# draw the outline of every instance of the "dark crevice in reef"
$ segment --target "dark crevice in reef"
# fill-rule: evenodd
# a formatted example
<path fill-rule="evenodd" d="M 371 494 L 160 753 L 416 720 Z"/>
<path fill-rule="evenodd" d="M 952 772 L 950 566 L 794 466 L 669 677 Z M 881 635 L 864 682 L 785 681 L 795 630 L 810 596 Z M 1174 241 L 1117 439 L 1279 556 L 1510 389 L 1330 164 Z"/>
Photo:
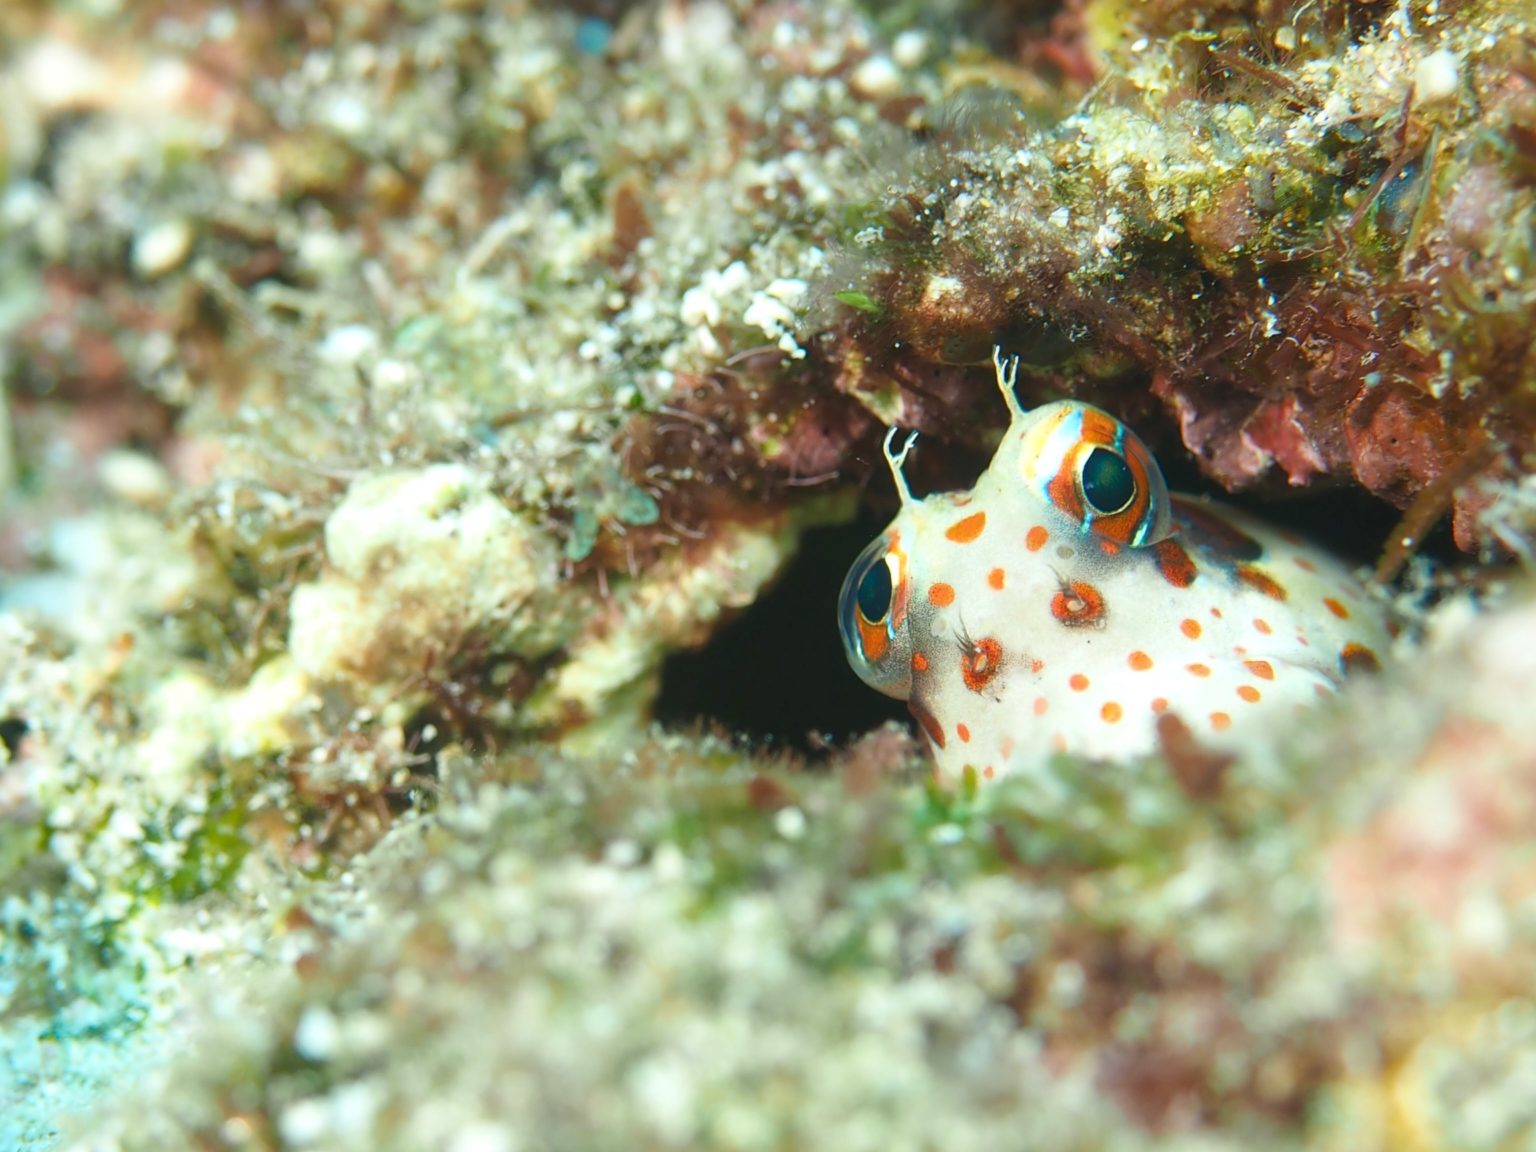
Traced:
<path fill-rule="evenodd" d="M 1374 567 L 1403 513 L 1377 497 L 1354 487 L 1290 489 L 1279 483 L 1248 492 L 1229 493 L 1201 474 L 1192 459 L 1164 453 L 1158 456 L 1170 491 L 1204 497 L 1244 511 L 1276 527 L 1287 529 L 1329 550 L 1351 565 Z M 1443 561 L 1457 558 L 1447 517 L 1418 551 Z"/>
<path fill-rule="evenodd" d="M 837 596 L 844 576 L 861 549 L 883 529 L 891 513 L 865 511 L 850 525 L 808 532 L 796 558 L 776 585 L 702 649 L 675 655 L 666 665 L 655 715 L 668 726 L 711 721 L 750 739 L 802 751 L 818 751 L 828 738 L 837 743 L 866 732 L 889 719 L 906 719 L 905 705 L 874 692 L 859 681 L 844 658 L 836 617 Z"/>
<path fill-rule="evenodd" d="M 17 756 L 22 742 L 30 731 L 30 727 L 26 720 L 19 717 L 0 717 L 0 745 L 3 745 L 9 757 L 13 758 Z"/>
<path fill-rule="evenodd" d="M 1230 495 L 1216 497 L 1273 525 L 1290 530 L 1330 550 L 1349 564 L 1374 568 L 1403 513 L 1391 505 L 1356 488 L 1341 488 L 1286 497 Z M 1452 538 L 1448 517 L 1417 551 L 1443 561 L 1458 557 Z"/>

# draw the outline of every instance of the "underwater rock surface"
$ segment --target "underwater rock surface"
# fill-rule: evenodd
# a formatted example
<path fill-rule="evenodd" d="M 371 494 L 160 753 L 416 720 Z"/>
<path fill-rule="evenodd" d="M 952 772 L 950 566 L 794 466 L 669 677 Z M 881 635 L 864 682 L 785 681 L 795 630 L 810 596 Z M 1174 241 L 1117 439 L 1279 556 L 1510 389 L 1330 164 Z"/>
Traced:
<path fill-rule="evenodd" d="M 610 1145 L 655 1148 L 1511 1148 L 1536 1135 L 1531 844 L 1536 828 L 1532 431 L 1536 426 L 1536 24 L 1516 2 L 818 5 L 741 1 L 227 4 L 12 3 L 0 17 L 0 1147 L 510 1150 Z M 1295 487 L 1336 500 L 1269 510 L 1377 561 L 1411 627 L 1380 676 L 1356 681 L 1280 738 L 1221 755 L 1172 730 L 1156 755 L 1118 765 L 1058 757 L 1042 776 L 941 788 L 904 725 L 829 740 L 787 707 L 772 741 L 750 741 L 704 714 L 661 729 L 649 720 L 668 661 L 760 606 L 813 530 L 889 515 L 878 440 L 890 421 L 924 431 L 909 475 L 922 492 L 968 484 L 1004 426 L 987 362 L 994 343 L 1023 356 L 1025 402 L 1079 395 L 1136 425 L 1171 471 L 1262 502 Z M 836 656 L 835 583 L 755 636 L 778 649 L 726 673 L 772 714 L 780 677 L 815 679 Z M 1329 509 L 1376 507 L 1358 526 L 1328 524 Z"/>

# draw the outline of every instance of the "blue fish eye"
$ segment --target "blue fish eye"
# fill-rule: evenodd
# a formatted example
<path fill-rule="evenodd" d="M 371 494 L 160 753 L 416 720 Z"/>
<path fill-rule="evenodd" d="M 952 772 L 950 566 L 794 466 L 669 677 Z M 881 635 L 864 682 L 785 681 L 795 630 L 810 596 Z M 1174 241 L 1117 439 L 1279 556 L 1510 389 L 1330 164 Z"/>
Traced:
<path fill-rule="evenodd" d="M 867 685 L 897 699 L 907 699 L 912 689 L 911 649 L 905 622 L 893 617 L 901 576 L 899 553 L 892 549 L 891 535 L 883 534 L 871 542 L 850 567 L 839 594 L 838 620 L 845 653 L 852 669 Z"/>
<path fill-rule="evenodd" d="M 893 590 L 889 563 L 884 556 L 877 556 L 858 582 L 856 601 L 859 612 L 866 622 L 876 624 L 884 620 L 890 611 Z"/>
<path fill-rule="evenodd" d="M 1136 497 L 1136 482 L 1128 463 L 1121 455 L 1103 447 L 1095 447 L 1084 461 L 1081 472 L 1081 483 L 1084 500 L 1095 514 L 1106 516 L 1113 515 L 1128 508 Z"/>

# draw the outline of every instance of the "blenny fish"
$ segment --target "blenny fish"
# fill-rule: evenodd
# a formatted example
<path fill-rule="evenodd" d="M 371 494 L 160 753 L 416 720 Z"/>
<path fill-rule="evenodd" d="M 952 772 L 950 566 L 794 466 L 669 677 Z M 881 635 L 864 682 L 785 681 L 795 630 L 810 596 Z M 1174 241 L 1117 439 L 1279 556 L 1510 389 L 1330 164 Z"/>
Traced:
<path fill-rule="evenodd" d="M 1231 509 L 1193 497 L 1170 494 L 1155 459 L 1141 440 L 1110 413 L 1084 403 L 1061 400 L 1025 411 L 1014 393 L 1018 362 L 994 350 L 993 366 L 1012 420 L 992 460 L 971 491 L 913 498 L 901 470 L 916 433 L 895 453 L 893 427 L 883 448 L 903 504 L 896 518 L 853 564 L 840 593 L 839 623 L 848 660 L 865 684 L 906 702 L 933 747 L 939 777 L 953 779 L 970 769 L 983 778 L 1038 768 L 1059 752 L 1119 760 L 1155 749 L 1159 715 L 1173 713 L 1204 743 L 1231 746 L 1262 722 L 1288 721 L 1356 669 L 1376 667 L 1393 631 L 1387 614 L 1341 562 L 1319 548 Z"/>

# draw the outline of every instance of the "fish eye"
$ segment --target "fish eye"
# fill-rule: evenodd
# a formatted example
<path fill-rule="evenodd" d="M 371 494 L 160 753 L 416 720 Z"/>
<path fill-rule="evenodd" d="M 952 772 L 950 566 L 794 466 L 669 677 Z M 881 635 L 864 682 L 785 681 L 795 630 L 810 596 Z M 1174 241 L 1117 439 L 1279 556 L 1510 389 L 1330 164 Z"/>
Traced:
<path fill-rule="evenodd" d="M 906 698 L 911 684 L 910 647 L 904 614 L 896 608 L 903 577 L 903 559 L 887 535 L 874 540 L 852 565 L 843 584 L 838 607 L 839 626 L 847 659 L 857 675 L 872 687 L 896 698 Z"/>
<path fill-rule="evenodd" d="M 889 613 L 891 607 L 893 590 L 890 561 L 888 556 L 881 556 L 877 562 L 870 564 L 857 585 L 856 603 L 859 613 L 867 624 L 878 624 L 883 622 Z"/>
<path fill-rule="evenodd" d="M 1075 401 L 1058 401 L 1038 407 L 1015 421 L 1008 434 L 1017 458 L 1015 466 L 1028 489 L 1075 527 L 1118 547 L 1140 548 L 1163 541 L 1174 531 L 1166 483 L 1154 457 L 1135 433 L 1106 411 Z"/>
<path fill-rule="evenodd" d="M 1136 499 L 1137 489 L 1136 480 L 1125 458 L 1112 450 L 1102 447 L 1094 447 L 1088 454 L 1081 467 L 1080 481 L 1084 502 L 1099 516 L 1110 516 L 1124 511 Z"/>

